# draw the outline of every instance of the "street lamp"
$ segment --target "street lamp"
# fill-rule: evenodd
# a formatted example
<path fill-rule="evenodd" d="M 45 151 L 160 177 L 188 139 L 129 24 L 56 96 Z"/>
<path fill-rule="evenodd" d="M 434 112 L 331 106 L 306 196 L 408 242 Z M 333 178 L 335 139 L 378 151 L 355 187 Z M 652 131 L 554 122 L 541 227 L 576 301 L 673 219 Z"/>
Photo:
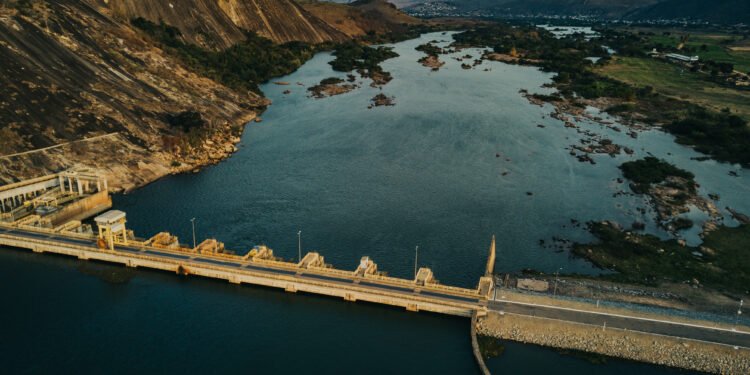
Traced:
<path fill-rule="evenodd" d="M 556 271 L 555 276 L 555 282 L 554 286 L 553 297 L 557 296 L 556 295 L 557 286 L 559 278 L 559 272 L 564 268 L 562 267 L 561 267 Z"/>
<path fill-rule="evenodd" d="M 740 302 L 736 317 L 735 322 L 735 331 L 739 320 L 739 318 L 742 313 L 742 309 L 743 303 L 744 302 L 741 298 Z"/>
<path fill-rule="evenodd" d="M 196 243 L 196 239 L 195 222 L 196 218 L 194 217 L 189 221 L 191 221 L 192 227 L 193 246 L 193 249 L 195 249 L 197 245 Z"/>
<path fill-rule="evenodd" d="M 414 271 L 414 277 L 416 281 L 418 266 L 418 246 L 416 246 L 415 249 L 415 254 Z"/>
<path fill-rule="evenodd" d="M 298 233 L 298 262 L 302 261 L 301 260 L 301 230 L 299 230 Z"/>

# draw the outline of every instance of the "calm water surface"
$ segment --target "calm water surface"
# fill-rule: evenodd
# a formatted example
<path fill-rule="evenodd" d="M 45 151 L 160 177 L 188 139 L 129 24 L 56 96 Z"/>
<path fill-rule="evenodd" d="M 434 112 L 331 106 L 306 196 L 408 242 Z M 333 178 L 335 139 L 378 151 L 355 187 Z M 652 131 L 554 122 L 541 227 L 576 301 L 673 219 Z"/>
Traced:
<path fill-rule="evenodd" d="M 720 193 L 721 205 L 748 212 L 750 184 L 743 171 L 729 165 L 690 160 L 698 154 L 674 143 L 671 137 L 660 132 L 641 132 L 637 140 L 597 124 L 584 122 L 578 125 L 636 150 L 636 156 L 596 156 L 597 164 L 579 163 L 565 148 L 580 141 L 581 135 L 548 115 L 553 108 L 530 105 L 518 91 L 543 92 L 552 75 L 533 68 L 486 62 L 472 70 L 462 70 L 458 61 L 444 55 L 447 65 L 437 73 L 416 63 L 422 55 L 413 47 L 434 39 L 448 39 L 450 35 L 432 34 L 395 45 L 400 57 L 382 64 L 395 77 L 381 92 L 395 97 L 396 106 L 368 109 L 369 99 L 381 91 L 365 81 L 360 89 L 344 95 L 318 100 L 307 98 L 306 88 L 329 76 L 343 76 L 329 69 L 330 54 L 321 54 L 287 78 L 292 86 L 266 85 L 263 89 L 274 102 L 261 122 L 248 125 L 239 152 L 229 160 L 199 173 L 166 178 L 128 195 L 115 197 L 115 206 L 127 212 L 130 227 L 143 237 L 166 229 L 190 243 L 190 218 L 196 217 L 198 240 L 212 235 L 241 252 L 261 243 L 270 245 L 278 256 L 297 257 L 297 231 L 301 229 L 304 250 L 318 250 L 338 268 L 353 269 L 362 255 L 368 255 L 393 276 L 410 277 L 414 266 L 414 246 L 420 245 L 419 265 L 431 267 L 443 283 L 474 287 L 483 269 L 491 234 L 498 235 L 498 268 L 501 272 L 530 268 L 551 272 L 562 266 L 568 272 L 597 273 L 590 265 L 539 243 L 557 237 L 587 242 L 591 236 L 570 222 L 610 219 L 625 223 L 645 221 L 650 232 L 667 237 L 655 224 L 651 209 L 642 214 L 635 209 L 646 206 L 644 198 L 617 194 L 628 186 L 617 182 L 619 163 L 653 153 L 695 173 L 703 194 Z M 112 284 L 78 270 L 80 263 L 70 259 L 0 251 L 0 292 L 6 300 L 0 316 L 6 324 L 0 343 L 0 363 L 14 372 L 157 372 L 337 373 L 475 373 L 466 320 L 426 314 L 409 314 L 397 309 L 302 295 L 141 270 L 127 283 Z M 495 373 L 526 374 L 631 374 L 668 374 L 675 370 L 621 361 L 600 365 L 535 346 L 508 344 L 505 354 L 488 362 Z M 692 242 L 699 241 L 693 232 L 682 234 Z M 738 170 L 741 177 L 729 177 L 729 170 Z M 459 53 L 479 56 L 477 49 Z"/>

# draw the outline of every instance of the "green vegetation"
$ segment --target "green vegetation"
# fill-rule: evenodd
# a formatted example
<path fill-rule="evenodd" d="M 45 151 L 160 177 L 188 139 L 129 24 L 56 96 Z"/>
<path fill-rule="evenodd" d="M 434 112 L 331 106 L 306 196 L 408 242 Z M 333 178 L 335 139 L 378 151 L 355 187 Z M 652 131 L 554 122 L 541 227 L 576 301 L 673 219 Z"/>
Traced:
<path fill-rule="evenodd" d="M 730 64 L 736 69 L 745 73 L 750 73 L 750 52 L 742 36 L 719 33 L 702 33 L 666 32 L 662 30 L 654 30 L 646 34 L 649 41 L 648 47 L 655 48 L 660 51 L 676 52 L 689 55 L 698 55 L 702 60 Z"/>
<path fill-rule="evenodd" d="M 684 282 L 704 286 L 722 291 L 748 295 L 750 286 L 750 258 L 748 254 L 750 247 L 750 225 L 745 225 L 735 228 L 722 227 L 706 236 L 701 247 L 683 247 L 675 240 L 663 241 L 652 235 L 642 235 L 625 232 L 613 225 L 606 223 L 589 223 L 589 229 L 599 240 L 598 244 L 588 245 L 578 244 L 573 247 L 573 253 L 585 258 L 602 268 L 613 270 L 618 273 L 601 276 L 614 281 L 652 285 L 657 285 L 662 282 Z"/>
<path fill-rule="evenodd" d="M 636 97 L 636 90 L 630 86 L 608 78 L 597 75 L 591 68 L 593 64 L 586 57 L 599 57 L 606 61 L 609 57 L 601 45 L 610 42 L 601 40 L 594 42 L 587 40 L 582 35 L 574 35 L 564 38 L 558 39 L 551 32 L 531 26 L 523 26 L 513 27 L 506 24 L 499 23 L 477 27 L 454 36 L 457 45 L 464 46 L 490 47 L 497 53 L 518 55 L 521 63 L 539 65 L 546 71 L 559 73 L 554 79 L 557 87 L 564 96 L 571 97 L 576 94 L 588 99 L 594 99 L 603 96 L 632 100 Z"/>
<path fill-rule="evenodd" d="M 379 64 L 388 59 L 400 56 L 389 47 L 372 47 L 364 45 L 354 41 L 350 41 L 337 46 L 334 52 L 335 59 L 329 63 L 335 71 L 348 72 L 356 70 L 364 77 L 375 78 L 379 76 L 387 77 L 386 82 L 390 79 L 390 74 L 382 70 Z"/>
<path fill-rule="evenodd" d="M 295 42 L 278 45 L 269 40 L 252 33 L 246 33 L 246 40 L 222 51 L 211 51 L 192 44 L 184 43 L 179 30 L 163 23 L 157 24 L 141 18 L 137 18 L 131 21 L 134 26 L 144 31 L 160 43 L 167 51 L 176 55 L 189 67 L 199 73 L 235 89 L 244 89 L 259 92 L 258 84 L 265 82 L 271 78 L 288 74 L 292 72 L 313 56 L 316 51 L 316 47 L 303 43 Z"/>
<path fill-rule="evenodd" d="M 688 180 L 693 180 L 694 176 L 691 172 L 681 169 L 663 160 L 653 157 L 647 157 L 643 159 L 635 161 L 625 162 L 619 167 L 622 171 L 624 176 L 635 183 L 647 185 L 660 183 L 670 176 L 674 176 L 684 178 Z"/>
<path fill-rule="evenodd" d="M 631 181 L 630 187 L 633 192 L 639 194 L 647 194 L 652 184 L 664 184 L 672 188 L 680 190 L 682 192 L 672 197 L 672 204 L 684 205 L 689 197 L 696 192 L 696 184 L 694 180 L 694 176 L 691 172 L 683 170 L 663 160 L 658 159 L 654 157 L 647 157 L 640 160 L 623 163 L 619 168 L 622 170 L 624 177 Z M 678 221 L 672 224 L 676 227 L 687 225 L 684 221 Z M 668 180 L 669 177 L 676 177 L 684 179 L 683 181 L 674 179 Z M 692 223 L 687 227 L 692 227 Z"/>
<path fill-rule="evenodd" d="M 714 113 L 701 109 L 696 109 L 685 118 L 674 122 L 666 126 L 666 129 L 677 136 L 677 142 L 688 145 L 694 145 L 697 151 L 710 155 L 718 160 L 724 160 L 738 163 L 746 167 L 750 166 L 750 130 L 745 121 L 736 116 L 726 112 Z"/>
<path fill-rule="evenodd" d="M 445 24 L 434 24 L 419 23 L 415 24 L 390 25 L 391 31 L 380 33 L 370 30 L 364 35 L 357 38 L 361 41 L 368 44 L 378 44 L 397 43 L 403 41 L 417 38 L 421 35 L 426 33 L 450 30 L 460 28 L 460 25 L 453 26 Z"/>
<path fill-rule="evenodd" d="M 330 77 L 328 78 L 322 79 L 319 84 L 320 85 L 327 85 L 338 84 L 344 82 L 344 80 L 340 78 L 334 77 Z"/>
<path fill-rule="evenodd" d="M 716 82 L 710 79 L 708 75 L 698 72 L 693 72 L 682 66 L 651 58 L 627 57 L 616 57 L 608 64 L 599 66 L 595 69 L 596 73 L 640 88 L 649 87 L 660 94 L 672 98 L 686 101 L 718 111 L 729 108 L 731 112 L 738 114 L 746 119 L 750 119 L 750 91 L 733 88 Z"/>
<path fill-rule="evenodd" d="M 437 57 L 438 55 L 442 53 L 442 48 L 433 45 L 431 41 L 430 43 L 426 43 L 418 46 L 414 49 L 416 50 L 424 53 L 429 56 L 433 56 Z"/>
<path fill-rule="evenodd" d="M 182 131 L 187 132 L 191 131 L 193 129 L 198 129 L 202 128 L 206 125 L 206 121 L 204 120 L 199 112 L 191 111 L 184 111 L 177 114 L 166 114 L 166 121 L 171 127 L 180 128 Z"/>
<path fill-rule="evenodd" d="M 672 221 L 672 225 L 674 226 L 675 230 L 683 230 L 691 228 L 695 225 L 694 224 L 692 220 L 686 218 L 678 217 Z"/>
<path fill-rule="evenodd" d="M 550 95 L 544 94 L 530 94 L 531 97 L 541 101 L 548 102 L 558 102 L 563 100 L 563 99 L 560 95 L 554 94 Z"/>
<path fill-rule="evenodd" d="M 177 145 L 184 142 L 194 147 L 199 146 L 211 131 L 207 123 L 199 112 L 191 111 L 185 111 L 175 114 L 165 114 L 165 120 L 172 128 L 180 130 L 183 136 L 177 138 L 166 136 L 163 137 L 163 144 L 166 149 L 171 150 Z"/>
<path fill-rule="evenodd" d="M 750 119 L 750 91 L 730 87 L 717 76 L 696 72 L 677 64 L 672 64 L 645 57 L 649 42 L 645 35 L 608 29 L 600 30 L 601 37 L 588 40 L 578 34 L 557 39 L 550 32 L 530 26 L 511 26 L 504 23 L 479 26 L 454 36 L 455 44 L 461 46 L 490 47 L 498 53 L 519 55 L 520 63 L 541 66 L 544 70 L 559 73 L 553 80 L 562 97 L 573 105 L 582 105 L 581 99 L 609 98 L 614 104 L 609 110 L 625 118 L 636 118 L 640 121 L 659 126 L 676 135 L 680 143 L 692 146 L 718 160 L 750 166 L 750 129 L 742 118 Z M 603 44 L 618 51 L 618 57 L 611 59 L 603 48 Z M 593 64 L 585 57 L 602 57 L 598 64 Z"/>

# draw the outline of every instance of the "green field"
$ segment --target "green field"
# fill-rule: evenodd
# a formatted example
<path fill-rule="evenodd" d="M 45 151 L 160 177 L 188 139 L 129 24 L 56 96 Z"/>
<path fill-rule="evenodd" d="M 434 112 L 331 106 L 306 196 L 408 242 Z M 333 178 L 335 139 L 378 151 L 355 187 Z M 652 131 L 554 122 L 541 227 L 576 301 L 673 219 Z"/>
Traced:
<path fill-rule="evenodd" d="M 705 33 L 687 34 L 683 32 L 673 32 L 669 35 L 665 35 L 658 30 L 650 30 L 656 34 L 648 37 L 651 42 L 663 44 L 664 46 L 675 48 L 685 39 L 684 47 L 692 48 L 692 51 L 684 53 L 686 54 L 699 56 L 702 60 L 712 60 L 717 62 L 730 63 L 734 65 L 736 70 L 746 73 L 750 73 L 750 40 L 743 40 L 742 37 L 724 34 L 712 33 Z"/>
<path fill-rule="evenodd" d="M 692 72 L 677 64 L 673 64 L 650 58 L 617 57 L 610 63 L 597 69 L 598 73 L 627 83 L 639 87 L 650 86 L 663 95 L 689 101 L 699 105 L 719 111 L 728 107 L 732 112 L 747 120 L 750 120 L 750 91 L 744 91 L 722 86 L 707 79 L 705 74 Z"/>

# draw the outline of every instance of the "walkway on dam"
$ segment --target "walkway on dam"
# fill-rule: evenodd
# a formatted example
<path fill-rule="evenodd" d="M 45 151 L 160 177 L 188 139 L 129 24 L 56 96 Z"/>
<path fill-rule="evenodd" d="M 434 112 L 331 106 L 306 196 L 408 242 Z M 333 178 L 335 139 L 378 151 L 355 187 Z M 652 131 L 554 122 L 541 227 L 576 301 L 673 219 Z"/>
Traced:
<path fill-rule="evenodd" d="M 250 271 L 262 275 L 281 275 L 294 278 L 300 282 L 313 280 L 324 282 L 330 286 L 345 289 L 352 287 L 366 288 L 376 293 L 385 292 L 400 295 L 406 298 L 428 298 L 434 302 L 459 303 L 479 309 L 485 308 L 477 292 L 476 297 L 435 290 L 415 284 L 412 288 L 399 285 L 389 285 L 374 279 L 319 274 L 303 268 L 295 269 L 273 267 L 266 264 L 255 264 L 251 261 L 241 261 L 219 258 L 193 253 L 187 253 L 147 247 L 116 245 L 116 252 L 123 254 L 146 255 L 173 262 L 177 261 L 186 266 L 201 264 L 225 268 L 229 271 L 236 270 Z M 39 232 L 21 228 L 0 226 L 0 235 L 10 235 L 31 241 L 51 241 L 64 246 L 82 247 L 94 252 L 103 252 L 98 247 L 95 239 L 89 239 L 46 232 Z"/>

